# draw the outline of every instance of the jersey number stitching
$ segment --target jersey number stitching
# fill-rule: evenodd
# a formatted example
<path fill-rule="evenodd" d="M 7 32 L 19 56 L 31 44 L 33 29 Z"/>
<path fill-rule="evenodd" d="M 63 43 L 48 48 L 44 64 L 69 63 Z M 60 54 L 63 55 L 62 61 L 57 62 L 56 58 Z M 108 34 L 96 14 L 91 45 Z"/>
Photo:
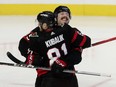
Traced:
<path fill-rule="evenodd" d="M 49 49 L 47 53 L 49 59 L 51 60 L 49 62 L 51 66 L 56 59 L 61 57 L 60 50 L 58 48 L 54 47 L 54 48 Z M 63 51 L 64 55 L 67 55 L 67 49 L 65 44 L 64 42 L 61 46 L 61 50 Z M 52 55 L 55 54 L 55 56 Z"/>

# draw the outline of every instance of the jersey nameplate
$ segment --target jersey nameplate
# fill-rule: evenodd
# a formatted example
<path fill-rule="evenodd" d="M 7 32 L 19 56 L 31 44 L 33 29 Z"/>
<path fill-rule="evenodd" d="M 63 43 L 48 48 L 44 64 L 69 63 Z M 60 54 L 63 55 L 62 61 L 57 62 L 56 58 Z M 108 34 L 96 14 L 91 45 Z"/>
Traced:
<path fill-rule="evenodd" d="M 50 40 L 45 41 L 46 46 L 49 47 L 58 43 L 62 42 L 64 40 L 63 35 L 63 34 L 60 35 L 55 37 L 50 39 Z"/>

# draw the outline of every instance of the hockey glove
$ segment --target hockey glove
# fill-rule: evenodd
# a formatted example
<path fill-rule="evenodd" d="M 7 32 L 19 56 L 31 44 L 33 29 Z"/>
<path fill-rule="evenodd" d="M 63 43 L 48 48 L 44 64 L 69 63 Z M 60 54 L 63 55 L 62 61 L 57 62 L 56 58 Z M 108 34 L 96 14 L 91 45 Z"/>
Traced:
<path fill-rule="evenodd" d="M 38 66 L 41 64 L 43 58 L 38 55 L 39 54 L 33 54 L 35 53 L 31 52 L 30 53 L 27 57 L 25 62 L 27 65 L 31 65 Z"/>
<path fill-rule="evenodd" d="M 61 73 L 67 65 L 64 61 L 58 58 L 58 59 L 55 60 L 51 67 L 51 71 L 55 73 Z"/>

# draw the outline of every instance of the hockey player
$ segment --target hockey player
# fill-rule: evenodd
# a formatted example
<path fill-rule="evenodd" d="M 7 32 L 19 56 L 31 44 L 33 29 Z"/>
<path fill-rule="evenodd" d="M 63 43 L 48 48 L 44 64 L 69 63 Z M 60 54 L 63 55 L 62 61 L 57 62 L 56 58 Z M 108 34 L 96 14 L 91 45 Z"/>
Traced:
<path fill-rule="evenodd" d="M 37 17 L 38 22 L 38 26 L 34 29 L 28 34 L 21 39 L 19 45 L 19 50 L 24 57 L 26 57 L 26 64 L 31 64 L 36 66 L 49 67 L 51 68 L 51 71 L 41 70 L 42 69 L 37 69 L 37 73 L 38 73 L 35 85 L 35 87 L 74 87 L 78 87 L 78 83 L 75 74 L 72 74 L 61 72 L 65 69 L 74 70 L 74 65 L 80 63 L 81 59 L 81 55 L 78 51 L 78 48 L 82 47 L 81 48 L 90 46 L 90 39 L 86 39 L 86 36 L 81 35 L 81 34 L 76 31 L 70 26 L 66 24 L 63 24 L 61 28 L 61 26 L 54 26 L 54 16 L 52 12 L 45 11 L 45 12 L 40 13 Z"/>
<path fill-rule="evenodd" d="M 43 56 L 42 58 L 35 50 L 31 50 L 33 49 L 32 42 L 34 43 L 34 41 L 36 41 L 39 36 L 44 35 L 45 30 L 47 32 L 51 31 L 53 26 L 54 26 L 55 21 L 54 18 L 54 14 L 50 11 L 45 11 L 43 12 L 38 14 L 37 17 L 38 22 L 38 26 L 35 28 L 28 34 L 21 38 L 19 44 L 18 48 L 22 56 L 24 56 L 26 58 L 25 63 L 28 65 L 41 66 L 43 60 Z M 37 76 L 35 84 L 35 87 L 44 87 L 42 86 L 41 85 L 43 81 L 41 77 L 42 76 L 47 72 L 44 70 L 37 70 Z M 32 38 L 33 36 L 33 40 Z"/>
<path fill-rule="evenodd" d="M 54 11 L 55 16 L 56 26 L 61 27 L 65 24 L 69 24 L 69 23 L 71 19 L 71 13 L 70 9 L 66 6 L 61 5 L 57 7 L 56 8 Z M 83 49 L 88 47 L 91 46 L 91 40 L 89 36 L 88 38 L 88 36 L 81 33 L 80 30 L 76 29 L 78 28 L 73 28 L 75 31 L 76 32 L 84 37 L 83 38 L 81 41 L 82 41 L 81 44 L 75 47 L 72 47 L 73 51 L 70 52 L 70 55 L 75 55 L 75 53 L 77 57 L 78 55 L 78 58 L 81 58 Z M 78 41 L 73 44 L 78 44 L 79 41 L 80 43 L 80 38 L 76 37 L 77 40 Z M 75 84 L 78 84 L 78 79 L 76 83 L 73 84 L 77 85 Z M 83 44 L 86 42 L 86 45 Z M 76 77 L 75 79 L 77 79 Z M 75 87 L 77 86 L 73 86 Z"/>

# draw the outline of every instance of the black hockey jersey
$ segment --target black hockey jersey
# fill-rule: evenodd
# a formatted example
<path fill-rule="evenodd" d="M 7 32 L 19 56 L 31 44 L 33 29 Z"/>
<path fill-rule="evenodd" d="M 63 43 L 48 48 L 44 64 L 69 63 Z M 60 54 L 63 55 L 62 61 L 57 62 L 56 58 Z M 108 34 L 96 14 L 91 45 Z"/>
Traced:
<path fill-rule="evenodd" d="M 32 31 L 32 32 L 25 36 L 21 39 L 19 45 L 19 49 L 22 55 L 26 57 L 27 57 L 29 48 L 31 50 L 32 50 L 40 55 L 43 59 L 41 66 L 46 67 L 50 67 L 50 64 L 51 66 L 53 62 L 56 58 L 60 58 L 65 61 L 69 66 L 66 67 L 66 69 L 74 69 L 74 66 L 72 65 L 78 64 L 81 60 L 81 49 L 88 47 L 91 45 L 91 41 L 89 37 L 85 35 L 81 34 L 77 31 L 68 25 L 67 24 L 62 27 L 60 27 L 56 26 L 52 31 L 46 32 L 41 32 L 38 27 L 33 30 Z M 47 73 L 47 71 L 43 70 L 37 70 L 37 71 L 39 75 Z"/>

